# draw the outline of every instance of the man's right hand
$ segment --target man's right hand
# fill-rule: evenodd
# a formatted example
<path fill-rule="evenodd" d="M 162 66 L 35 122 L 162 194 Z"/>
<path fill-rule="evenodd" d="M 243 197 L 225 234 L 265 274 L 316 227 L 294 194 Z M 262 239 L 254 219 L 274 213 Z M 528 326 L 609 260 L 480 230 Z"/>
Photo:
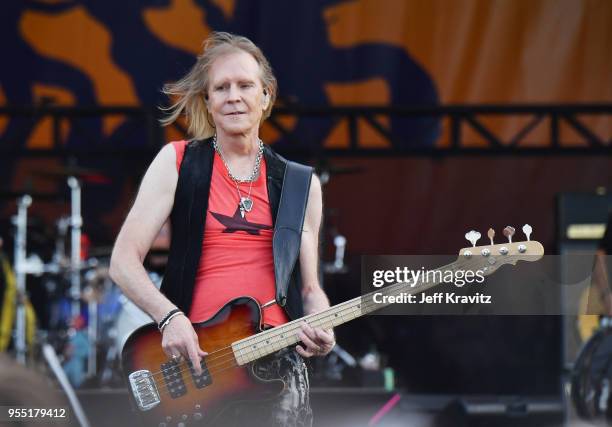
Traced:
<path fill-rule="evenodd" d="M 198 341 L 198 337 L 190 321 L 185 315 L 182 314 L 173 318 L 167 326 L 163 329 L 162 344 L 163 350 L 170 359 L 176 359 L 176 356 L 183 357 L 191 361 L 193 367 L 197 376 L 202 373 L 200 362 L 202 357 L 209 354 L 201 349 Z"/>

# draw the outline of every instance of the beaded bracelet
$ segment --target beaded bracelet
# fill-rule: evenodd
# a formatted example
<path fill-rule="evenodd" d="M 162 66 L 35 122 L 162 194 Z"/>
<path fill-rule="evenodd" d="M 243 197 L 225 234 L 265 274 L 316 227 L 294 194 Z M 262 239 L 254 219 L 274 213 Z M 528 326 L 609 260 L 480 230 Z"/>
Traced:
<path fill-rule="evenodd" d="M 160 332 L 163 332 L 163 330 L 169 323 L 171 319 L 180 314 L 182 314 L 182 313 L 181 309 L 175 308 L 167 313 L 160 321 L 158 324 L 158 328 Z"/>

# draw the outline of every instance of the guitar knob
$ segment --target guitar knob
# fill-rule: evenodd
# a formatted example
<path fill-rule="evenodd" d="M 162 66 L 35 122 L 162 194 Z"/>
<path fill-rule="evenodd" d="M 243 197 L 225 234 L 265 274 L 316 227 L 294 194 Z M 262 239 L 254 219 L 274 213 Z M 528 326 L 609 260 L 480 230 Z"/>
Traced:
<path fill-rule="evenodd" d="M 522 244 L 521 243 L 518 247 L 518 251 L 521 253 L 525 253 L 527 249 L 526 245 Z"/>
<path fill-rule="evenodd" d="M 504 246 L 499 249 L 500 254 L 505 255 L 507 255 L 509 251 L 507 247 Z"/>
<path fill-rule="evenodd" d="M 482 256 L 487 257 L 490 255 L 490 250 L 488 248 L 484 248 L 481 252 Z"/>
<path fill-rule="evenodd" d="M 495 230 L 493 228 L 489 228 L 488 232 L 487 234 L 490 240 L 492 246 L 493 244 L 494 246 L 494 242 Z"/>
<path fill-rule="evenodd" d="M 471 243 L 473 247 L 475 247 L 478 240 L 480 239 L 481 235 L 480 233 L 474 230 L 470 230 L 469 232 L 465 234 L 465 238 Z"/>
<path fill-rule="evenodd" d="M 522 230 L 526 237 L 529 242 L 530 240 L 530 236 L 533 230 L 531 226 L 529 224 L 525 224 L 522 228 Z"/>
<path fill-rule="evenodd" d="M 515 228 L 514 228 L 510 226 L 506 226 L 503 230 L 503 232 L 504 236 L 508 238 L 509 243 L 512 243 L 512 238 L 515 233 Z"/>

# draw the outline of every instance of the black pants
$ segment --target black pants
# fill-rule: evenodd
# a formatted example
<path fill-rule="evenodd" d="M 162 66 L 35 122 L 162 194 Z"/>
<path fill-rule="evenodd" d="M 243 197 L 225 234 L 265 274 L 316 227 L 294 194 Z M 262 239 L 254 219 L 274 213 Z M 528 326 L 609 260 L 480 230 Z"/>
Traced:
<path fill-rule="evenodd" d="M 302 357 L 291 348 L 279 351 L 255 364 L 255 371 L 258 376 L 264 379 L 282 379 L 286 385 L 284 391 L 276 398 L 270 401 L 244 404 L 235 407 L 228 412 L 229 417 L 233 418 L 229 424 L 238 427 L 273 427 L 311 427 L 313 418 L 309 398 L 309 381 L 306 365 Z"/>

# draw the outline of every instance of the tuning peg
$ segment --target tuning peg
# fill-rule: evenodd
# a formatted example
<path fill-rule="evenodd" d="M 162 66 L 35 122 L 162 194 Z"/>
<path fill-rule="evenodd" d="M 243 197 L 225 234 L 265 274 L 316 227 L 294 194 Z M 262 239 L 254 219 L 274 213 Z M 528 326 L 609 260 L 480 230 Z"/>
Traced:
<path fill-rule="evenodd" d="M 503 232 L 504 236 L 508 238 L 509 243 L 512 243 L 512 237 L 515 233 L 515 228 L 510 226 L 506 226 L 503 230 Z"/>
<path fill-rule="evenodd" d="M 476 242 L 481 238 L 481 234 L 478 232 L 474 230 L 470 230 L 469 232 L 465 234 L 465 238 L 469 241 L 471 242 L 474 247 L 476 246 Z"/>
<path fill-rule="evenodd" d="M 494 229 L 493 228 L 489 228 L 487 235 L 489 238 L 492 246 L 493 244 L 494 246 L 494 238 L 495 234 L 496 234 Z"/>
<path fill-rule="evenodd" d="M 529 224 L 525 224 L 522 228 L 522 230 L 525 235 L 527 239 L 527 241 L 530 241 L 530 236 L 532 232 L 533 231 L 531 226 Z"/>

